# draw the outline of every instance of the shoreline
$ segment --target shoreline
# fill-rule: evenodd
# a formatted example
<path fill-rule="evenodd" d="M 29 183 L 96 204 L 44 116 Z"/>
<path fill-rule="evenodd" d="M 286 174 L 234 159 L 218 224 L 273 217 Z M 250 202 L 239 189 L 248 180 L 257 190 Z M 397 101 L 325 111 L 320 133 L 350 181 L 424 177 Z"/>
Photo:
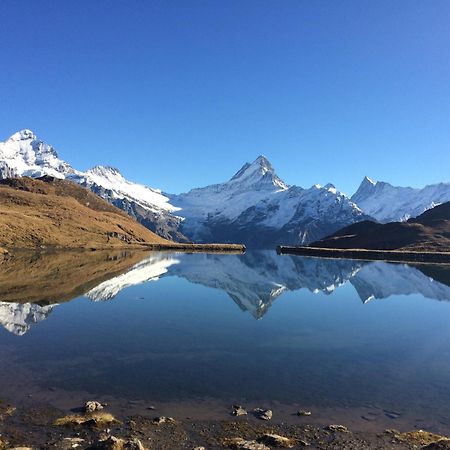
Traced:
<path fill-rule="evenodd" d="M 156 449 L 183 449 L 190 450 L 203 448 L 209 450 L 234 448 L 266 450 L 279 447 L 298 449 L 306 447 L 325 449 L 350 448 L 360 450 L 371 448 L 383 450 L 392 449 L 425 449 L 427 445 L 448 439 L 446 433 L 435 433 L 424 427 L 427 431 L 397 423 L 362 429 L 354 426 L 353 421 L 327 421 L 324 417 L 307 416 L 302 417 L 293 412 L 287 420 L 280 413 L 279 405 L 273 404 L 273 418 L 264 421 L 252 408 L 246 409 L 247 414 L 236 416 L 232 414 L 232 404 L 210 414 L 201 403 L 186 407 L 177 408 L 175 404 L 170 405 L 131 400 L 120 408 L 108 399 L 88 397 L 81 402 L 72 403 L 70 408 L 28 400 L 27 405 L 20 405 L 0 400 L 0 448 L 54 448 L 67 450 L 71 448 L 88 449 L 117 449 L 122 447 L 109 446 L 111 440 L 119 439 L 125 441 L 138 440 L 143 446 L 123 448 Z M 92 412 L 86 412 L 84 406 L 86 400 L 97 402 L 102 407 Z M 245 446 L 242 441 L 251 442 L 255 447 Z M 257 443 L 266 446 L 256 447 Z M 280 439 L 277 444 L 273 440 Z"/>
<path fill-rule="evenodd" d="M 317 257 L 337 259 L 342 258 L 375 261 L 379 260 L 383 261 L 423 263 L 444 264 L 450 264 L 450 252 L 434 252 L 426 251 L 422 252 L 416 251 L 386 250 L 352 249 L 325 248 L 319 247 L 297 246 L 278 246 L 276 250 L 278 254 L 292 254 L 296 255 Z"/>

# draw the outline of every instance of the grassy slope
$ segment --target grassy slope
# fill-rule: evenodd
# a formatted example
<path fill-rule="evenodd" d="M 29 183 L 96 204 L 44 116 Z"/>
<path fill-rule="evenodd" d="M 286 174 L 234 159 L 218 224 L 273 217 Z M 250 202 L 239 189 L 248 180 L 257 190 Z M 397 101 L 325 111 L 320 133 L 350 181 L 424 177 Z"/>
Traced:
<path fill-rule="evenodd" d="M 170 242 L 153 233 L 116 208 L 89 191 L 69 181 L 53 179 L 38 180 L 29 178 L 0 180 L 0 247 L 15 248 L 55 247 L 64 248 L 110 248 L 148 244 L 167 244 Z"/>

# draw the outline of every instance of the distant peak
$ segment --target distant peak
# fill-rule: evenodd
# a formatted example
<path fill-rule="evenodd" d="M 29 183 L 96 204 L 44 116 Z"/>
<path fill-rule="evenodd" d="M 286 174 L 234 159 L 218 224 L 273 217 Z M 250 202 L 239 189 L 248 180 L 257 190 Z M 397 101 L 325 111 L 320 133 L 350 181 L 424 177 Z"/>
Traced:
<path fill-rule="evenodd" d="M 377 182 L 366 176 L 365 176 L 362 182 L 362 184 L 366 184 L 373 185 L 373 186 L 377 184 Z"/>
<path fill-rule="evenodd" d="M 35 140 L 36 136 L 31 130 L 27 129 L 23 129 L 13 134 L 8 140 L 12 141 L 31 140 Z"/>
<path fill-rule="evenodd" d="M 336 188 L 332 183 L 328 183 L 323 187 L 328 190 L 331 189 L 336 189 Z"/>
<path fill-rule="evenodd" d="M 288 187 L 276 174 L 274 169 L 269 160 L 264 155 L 260 155 L 251 163 L 245 163 L 237 173 L 232 177 L 230 181 L 242 181 L 247 179 L 252 181 L 253 183 L 258 182 L 261 180 L 265 180 L 278 188 L 287 189 Z"/>

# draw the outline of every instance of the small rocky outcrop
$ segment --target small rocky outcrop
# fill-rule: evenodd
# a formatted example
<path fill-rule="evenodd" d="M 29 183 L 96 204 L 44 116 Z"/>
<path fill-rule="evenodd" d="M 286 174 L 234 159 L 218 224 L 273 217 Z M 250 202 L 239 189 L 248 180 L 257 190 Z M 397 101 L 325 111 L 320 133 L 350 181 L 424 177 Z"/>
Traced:
<path fill-rule="evenodd" d="M 101 410 L 105 407 L 99 402 L 95 401 L 87 401 L 84 406 L 84 409 L 86 413 L 90 413 Z"/>
<path fill-rule="evenodd" d="M 161 417 L 155 417 L 153 420 L 153 424 L 160 425 L 166 423 L 171 423 L 171 424 L 175 423 L 175 419 L 171 418 L 173 417 L 159 416 Z"/>
<path fill-rule="evenodd" d="M 273 416 L 273 412 L 269 409 L 257 408 L 253 410 L 254 415 L 258 418 L 262 420 L 267 420 L 265 421 L 271 420 Z"/>
<path fill-rule="evenodd" d="M 246 409 L 239 405 L 233 405 L 232 414 L 232 415 L 237 416 L 247 415 L 247 413 Z"/>

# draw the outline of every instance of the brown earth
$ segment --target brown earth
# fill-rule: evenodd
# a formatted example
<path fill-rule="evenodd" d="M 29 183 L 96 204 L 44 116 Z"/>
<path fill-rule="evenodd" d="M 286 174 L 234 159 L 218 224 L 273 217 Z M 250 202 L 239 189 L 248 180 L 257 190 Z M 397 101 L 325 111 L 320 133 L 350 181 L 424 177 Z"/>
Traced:
<path fill-rule="evenodd" d="M 48 177 L 38 179 L 24 178 L 0 180 L 0 246 L 7 249 L 48 247 L 55 248 L 118 248 L 126 246 L 144 246 L 148 244 L 166 244 L 170 242 L 158 236 L 135 221 L 123 212 L 89 191 L 72 182 Z"/>

